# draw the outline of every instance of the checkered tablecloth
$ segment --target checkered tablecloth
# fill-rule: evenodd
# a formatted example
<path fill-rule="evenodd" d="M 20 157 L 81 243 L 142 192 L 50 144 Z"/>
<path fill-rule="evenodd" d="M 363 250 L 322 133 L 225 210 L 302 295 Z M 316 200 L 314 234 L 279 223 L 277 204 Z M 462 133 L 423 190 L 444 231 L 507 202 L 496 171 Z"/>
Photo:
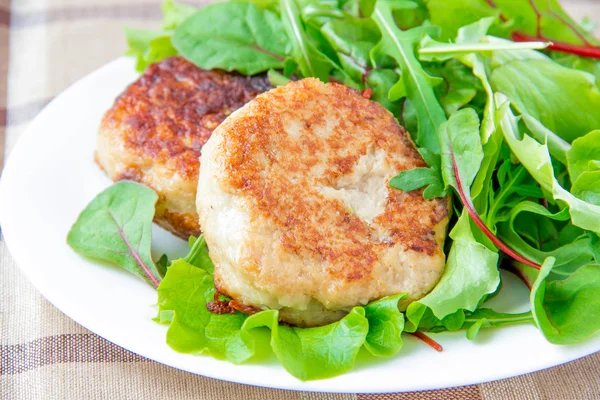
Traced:
<path fill-rule="evenodd" d="M 229 383 L 190 374 L 153 362 L 110 343 L 75 323 L 46 301 L 24 277 L 12 259 L 4 243 L 0 240 L 0 399 L 245 399 L 354 399 L 369 400 L 434 399 L 569 399 L 600 399 L 600 353 L 551 369 L 505 380 L 477 385 L 434 391 L 378 395 L 331 394 L 282 391 Z M 109 61 L 123 54 L 125 47 L 121 26 L 156 27 L 160 19 L 160 5 L 158 0 L 11 0 L 0 0 L 0 151 L 0 165 L 31 120 L 50 100 L 70 84 Z M 600 0 L 565 0 L 566 7 L 578 18 L 586 14 L 600 22 Z"/>

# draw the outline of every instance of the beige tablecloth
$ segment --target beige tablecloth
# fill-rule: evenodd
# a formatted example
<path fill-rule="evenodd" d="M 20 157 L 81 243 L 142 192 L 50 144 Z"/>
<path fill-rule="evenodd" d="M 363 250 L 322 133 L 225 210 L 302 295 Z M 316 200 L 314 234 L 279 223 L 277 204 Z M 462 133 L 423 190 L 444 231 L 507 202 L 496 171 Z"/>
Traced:
<path fill-rule="evenodd" d="M 4 242 L 0 242 L 0 399 L 9 399 L 306 399 L 473 399 L 600 399 L 600 353 L 548 370 L 501 381 L 445 390 L 381 395 L 346 395 L 282 391 L 234 384 L 188 374 L 143 358 L 108 342 L 75 323 L 47 302 L 23 276 L 7 251 Z M 0 0 L 0 151 L 0 166 L 20 135 L 45 104 L 70 84 L 123 53 L 125 48 L 121 26 L 157 27 L 160 17 L 159 1 L 155 0 L 15 0 Z M 600 22 L 600 0 L 568 0 L 567 7 L 578 17 L 587 14 Z"/>

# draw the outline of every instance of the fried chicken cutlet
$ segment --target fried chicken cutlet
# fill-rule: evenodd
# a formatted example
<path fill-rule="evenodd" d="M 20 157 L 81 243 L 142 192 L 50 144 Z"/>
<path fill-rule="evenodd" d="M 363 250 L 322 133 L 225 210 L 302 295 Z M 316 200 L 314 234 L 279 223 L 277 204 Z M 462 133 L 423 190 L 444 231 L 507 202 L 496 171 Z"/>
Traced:
<path fill-rule="evenodd" d="M 266 76 L 248 77 L 216 70 L 203 70 L 180 57 L 172 57 L 149 66 L 142 76 L 125 90 L 106 113 L 101 123 L 97 140 L 96 161 L 112 180 L 133 180 L 149 186 L 157 192 L 159 198 L 154 222 L 186 240 L 191 235 L 198 236 L 200 232 L 195 204 L 200 151 L 216 127 L 229 115 L 259 94 L 271 88 Z"/>
<path fill-rule="evenodd" d="M 448 221 L 447 199 L 424 199 L 421 191 L 405 192 L 391 188 L 387 182 L 401 171 L 426 166 L 407 133 L 385 108 L 345 86 L 307 78 L 263 93 L 235 112 L 217 128 L 202 150 L 197 201 L 199 217 L 215 268 L 215 287 L 242 305 L 259 309 L 278 309 L 281 320 L 298 326 L 318 326 L 340 319 L 354 306 L 362 305 L 385 296 L 407 292 L 411 301 L 422 297 L 436 285 L 444 270 L 445 260 L 443 247 Z"/>

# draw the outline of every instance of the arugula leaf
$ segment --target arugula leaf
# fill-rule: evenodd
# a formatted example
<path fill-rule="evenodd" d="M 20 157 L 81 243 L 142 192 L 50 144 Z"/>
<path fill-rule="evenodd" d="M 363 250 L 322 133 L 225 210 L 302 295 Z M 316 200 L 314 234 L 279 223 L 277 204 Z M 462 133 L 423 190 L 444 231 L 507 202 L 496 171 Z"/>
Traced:
<path fill-rule="evenodd" d="M 399 311 L 398 302 L 407 297 L 406 293 L 397 295 L 386 297 L 368 304 L 365 308 L 365 315 L 369 324 L 369 328 L 364 345 L 366 349 L 374 355 L 379 356 L 391 356 L 396 354 L 401 350 L 403 343 L 401 336 L 404 326 L 404 315 Z"/>
<path fill-rule="evenodd" d="M 283 27 L 292 45 L 292 56 L 299 68 L 301 73 L 305 77 L 316 77 L 325 82 L 329 81 L 330 71 L 337 68 L 336 64 L 319 50 L 314 42 L 312 37 L 307 34 L 303 25 L 295 0 L 280 0 L 280 9 Z"/>
<path fill-rule="evenodd" d="M 347 19 L 345 20 L 333 20 L 328 22 L 321 28 L 321 32 L 328 41 L 337 54 L 341 65 L 348 74 L 355 82 L 362 83 L 371 68 L 370 51 L 380 39 L 381 35 L 375 23 L 368 19 Z M 397 75 L 392 71 L 388 71 L 397 79 Z M 387 92 L 384 100 L 387 100 Z M 389 90 L 389 86 L 385 87 Z"/>
<path fill-rule="evenodd" d="M 371 51 L 371 58 L 374 64 L 379 57 L 389 56 L 396 60 L 402 72 L 399 81 L 389 90 L 389 98 L 393 101 L 406 96 L 410 99 L 415 108 L 418 121 L 418 133 L 416 142 L 420 147 L 424 147 L 431 152 L 439 154 L 440 148 L 437 133 L 441 125 L 446 119 L 445 112 L 435 96 L 433 86 L 440 84 L 440 79 L 429 76 L 418 61 L 415 55 L 415 46 L 425 32 L 419 28 L 403 31 L 398 28 L 393 18 L 389 5 L 384 2 L 378 1 L 371 17 L 381 31 L 381 39 Z"/>
<path fill-rule="evenodd" d="M 151 226 L 155 211 L 155 204 L 158 198 L 155 192 L 143 185 L 129 181 L 121 181 L 114 184 L 96 196 L 81 213 L 69 232 L 67 238 L 67 244 L 77 252 L 85 256 L 111 262 L 142 278 L 154 287 L 158 286 L 161 280 L 161 276 L 152 259 L 150 251 L 151 241 Z"/>
<path fill-rule="evenodd" d="M 435 318 L 442 319 L 460 310 L 475 311 L 483 297 L 495 291 L 500 282 L 499 272 L 497 268 L 498 254 L 490 250 L 482 244 L 475 240 L 469 220 L 468 213 L 464 210 L 449 236 L 454 240 L 448 256 L 446 267 L 438 284 L 431 292 L 421 299 L 410 304 L 407 309 L 406 317 L 416 327 L 420 326 L 425 307 L 431 309 Z"/>
<path fill-rule="evenodd" d="M 528 50 L 543 49 L 549 46 L 551 43 L 543 42 L 526 42 L 522 43 L 506 41 L 496 42 L 481 41 L 471 43 L 467 42 L 459 43 L 445 43 L 434 40 L 430 36 L 425 36 L 421 42 L 418 53 L 421 60 L 428 61 L 444 61 L 452 58 L 456 58 L 465 55 L 475 53 L 485 53 L 495 51 L 509 51 Z"/>
<path fill-rule="evenodd" d="M 213 3 L 204 7 L 177 27 L 172 39 L 174 47 L 186 58 L 198 66 L 205 69 L 219 68 L 229 71 L 237 71 L 245 75 L 251 75 L 271 69 L 278 69 L 283 68 L 285 59 L 291 54 L 292 49 L 287 39 L 286 35 L 282 34 L 284 27 L 276 14 L 268 10 L 259 8 L 252 3 L 238 2 Z M 237 21 L 233 25 L 230 21 Z"/>
<path fill-rule="evenodd" d="M 242 329 L 247 332 L 263 326 L 271 329 L 271 346 L 276 356 L 287 371 L 294 376 L 302 380 L 322 379 L 332 377 L 348 371 L 352 369 L 357 355 L 367 335 L 369 324 L 365 316 L 365 310 L 360 307 L 354 307 L 349 314 L 340 321 L 320 327 L 312 328 L 303 328 L 291 327 L 278 324 L 278 312 L 274 310 L 265 311 L 248 317 Z"/>
<path fill-rule="evenodd" d="M 443 197 L 447 194 L 444 187 L 444 183 L 441 174 L 441 161 L 439 157 L 425 148 L 420 148 L 419 152 L 430 168 L 415 168 L 408 170 L 402 171 L 396 176 L 389 181 L 389 185 L 397 189 L 405 191 L 412 191 L 424 187 L 423 196 L 426 200 L 438 197 Z"/>
<path fill-rule="evenodd" d="M 564 279 L 553 278 L 551 274 L 555 259 L 549 257 L 544 263 L 533 285 L 530 297 L 533 315 L 539 328 L 549 342 L 556 344 L 570 344 L 579 342 L 595 334 L 600 331 L 600 264 L 590 264 L 579 268 L 571 275 Z"/>
<path fill-rule="evenodd" d="M 531 311 L 515 314 L 507 313 L 500 313 L 488 308 L 479 308 L 474 312 L 468 314 L 465 318 L 465 323 L 462 328 L 466 329 L 466 335 L 469 340 L 474 340 L 477 336 L 482 328 L 491 328 L 524 323 L 533 323 L 534 321 Z"/>

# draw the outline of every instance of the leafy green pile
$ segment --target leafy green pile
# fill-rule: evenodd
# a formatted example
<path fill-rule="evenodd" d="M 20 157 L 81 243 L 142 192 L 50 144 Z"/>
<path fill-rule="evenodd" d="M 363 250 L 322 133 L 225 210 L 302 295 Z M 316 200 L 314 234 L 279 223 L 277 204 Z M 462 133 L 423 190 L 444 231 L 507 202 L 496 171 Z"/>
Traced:
<path fill-rule="evenodd" d="M 126 30 L 131 55 L 136 55 L 138 69 L 177 53 L 204 69 L 217 68 L 249 75 L 266 72 L 274 85 L 309 76 L 341 83 L 362 91 L 391 111 L 410 133 L 428 167 L 404 171 L 390 181 L 391 186 L 404 191 L 421 190 L 425 199 L 451 195 L 454 215 L 447 244 L 447 264 L 440 282 L 428 295 L 398 312 L 399 295 L 356 308 L 342 321 L 319 328 L 302 329 L 278 325 L 274 309 L 249 316 L 239 313 L 214 316 L 205 307 L 213 299 L 212 266 L 202 239 L 195 242 L 188 257 L 173 262 L 167 270 L 165 259 L 155 265 L 149 257 L 149 232 L 155 199 L 150 189 L 129 182 L 117 184 L 98 196 L 82 214 L 69 235 L 69 244 L 80 253 L 118 263 L 156 286 L 159 279 L 159 321 L 170 324 L 167 341 L 177 352 L 206 353 L 238 363 L 262 353 L 258 332 L 270 330 L 270 348 L 290 373 L 302 379 L 320 379 L 350 370 L 361 346 L 378 356 L 391 356 L 401 350 L 401 332 L 435 332 L 464 329 L 471 340 L 483 328 L 533 321 L 550 343 L 565 344 L 581 341 L 600 331 L 600 83 L 600 42 L 568 16 L 555 0 L 514 1 L 458 0 L 257 0 L 217 3 L 198 9 L 166 1 L 163 7 L 164 21 L 161 31 Z M 498 313 L 483 304 L 501 290 L 500 267 L 516 273 L 530 289 L 531 312 L 520 314 Z"/>

